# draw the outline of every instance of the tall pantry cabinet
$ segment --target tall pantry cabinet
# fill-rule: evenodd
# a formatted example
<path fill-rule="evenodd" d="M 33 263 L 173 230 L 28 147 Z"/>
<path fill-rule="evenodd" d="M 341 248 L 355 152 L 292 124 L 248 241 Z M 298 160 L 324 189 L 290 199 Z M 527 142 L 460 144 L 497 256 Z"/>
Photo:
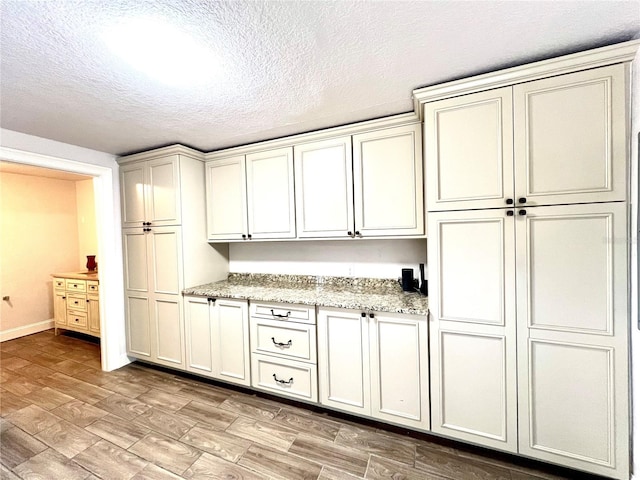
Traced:
<path fill-rule="evenodd" d="M 184 287 L 224 279 L 228 271 L 228 247 L 224 245 L 211 246 L 206 242 L 205 190 L 204 165 L 201 153 L 181 146 L 173 146 L 119 158 L 123 232 L 123 246 L 125 297 L 125 312 L 127 336 L 127 353 L 132 357 L 176 368 L 185 368 L 183 298 L 181 292 Z"/>
<path fill-rule="evenodd" d="M 629 66 L 636 49 L 628 46 L 617 52 L 603 49 L 563 58 L 559 63 L 543 62 L 461 82 L 449 89 L 432 87 L 416 92 L 424 113 L 430 279 L 432 428 L 436 433 L 623 480 L 629 476 L 629 379 L 628 356 L 629 330 L 628 271 L 629 267 L 628 130 Z"/>

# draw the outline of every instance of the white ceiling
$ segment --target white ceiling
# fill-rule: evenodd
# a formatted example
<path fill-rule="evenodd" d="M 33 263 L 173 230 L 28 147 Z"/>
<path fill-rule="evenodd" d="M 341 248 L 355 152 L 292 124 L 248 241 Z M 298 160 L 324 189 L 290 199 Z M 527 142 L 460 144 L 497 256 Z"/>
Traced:
<path fill-rule="evenodd" d="M 411 91 L 415 88 L 640 37 L 640 0 L 622 1 L 316 1 L 92 0 L 22 1 L 0 0 L 0 125 L 4 128 L 120 155 L 178 142 L 206 151 L 404 112 L 412 110 Z M 103 31 L 126 17 L 162 17 L 208 47 L 220 62 L 217 76 L 203 84 L 190 87 L 169 87 L 141 74 L 115 56 L 103 41 Z"/>

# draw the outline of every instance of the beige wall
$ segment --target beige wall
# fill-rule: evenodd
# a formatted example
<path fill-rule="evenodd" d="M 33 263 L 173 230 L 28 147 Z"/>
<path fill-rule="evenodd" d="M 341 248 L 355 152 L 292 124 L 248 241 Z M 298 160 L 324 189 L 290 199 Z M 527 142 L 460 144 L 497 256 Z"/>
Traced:
<path fill-rule="evenodd" d="M 86 270 L 87 255 L 97 255 L 97 231 L 95 213 L 95 207 L 93 179 L 89 179 L 75 182 L 76 188 L 77 217 L 78 239 L 78 249 L 79 261 L 78 266 L 79 270 Z M 98 263 L 100 259 L 96 257 Z"/>
<path fill-rule="evenodd" d="M 10 302 L 1 301 L 0 333 L 4 337 L 10 330 L 53 319 L 52 284 L 51 273 L 77 270 L 79 254 L 78 243 L 78 220 L 75 182 L 71 181 L 2 172 L 0 178 L 0 296 L 10 295 Z"/>

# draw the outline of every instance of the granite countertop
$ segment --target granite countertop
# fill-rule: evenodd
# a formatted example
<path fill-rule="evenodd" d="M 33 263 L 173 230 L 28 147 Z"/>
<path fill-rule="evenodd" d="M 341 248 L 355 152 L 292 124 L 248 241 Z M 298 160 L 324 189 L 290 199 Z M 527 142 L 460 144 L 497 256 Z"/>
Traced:
<path fill-rule="evenodd" d="M 67 278 L 81 280 L 86 280 L 99 281 L 97 272 L 86 272 L 75 272 L 55 273 L 51 274 L 52 277 L 63 278 Z"/>
<path fill-rule="evenodd" d="M 183 295 L 189 295 L 225 298 L 245 299 L 259 301 L 313 305 L 331 307 L 423 315 L 428 314 L 428 298 L 417 293 L 403 292 L 396 279 L 380 279 L 336 277 L 231 273 L 225 280 L 184 289 Z"/>

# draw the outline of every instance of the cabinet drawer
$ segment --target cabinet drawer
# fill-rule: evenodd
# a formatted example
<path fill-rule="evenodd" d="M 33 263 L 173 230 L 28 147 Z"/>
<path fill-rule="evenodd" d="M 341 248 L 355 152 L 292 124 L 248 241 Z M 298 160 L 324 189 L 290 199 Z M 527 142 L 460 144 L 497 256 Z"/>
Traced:
<path fill-rule="evenodd" d="M 293 322 L 286 322 L 252 317 L 250 321 L 251 329 L 251 346 L 254 353 L 268 354 L 307 362 L 316 363 L 316 338 L 315 325 Z"/>
<path fill-rule="evenodd" d="M 283 321 L 290 320 L 315 324 L 315 307 L 311 307 L 307 305 L 275 303 L 252 303 L 250 307 L 250 316 Z"/>
<path fill-rule="evenodd" d="M 67 325 L 72 326 L 81 327 L 86 329 L 87 325 L 87 316 L 85 312 L 71 311 L 67 311 Z"/>
<path fill-rule="evenodd" d="M 69 291 L 74 291 L 85 292 L 86 290 L 86 281 L 84 280 L 66 279 L 66 290 Z"/>
<path fill-rule="evenodd" d="M 87 300 L 86 295 L 82 294 L 67 294 L 67 308 L 70 310 L 85 312 L 87 309 Z"/>
<path fill-rule="evenodd" d="M 99 291 L 99 282 L 95 281 L 87 281 L 87 292 L 94 293 L 98 293 Z"/>
<path fill-rule="evenodd" d="M 65 279 L 59 278 L 54 278 L 53 281 L 54 289 L 59 290 L 65 290 Z"/>
<path fill-rule="evenodd" d="M 317 367 L 311 364 L 276 358 L 258 354 L 252 354 L 252 386 L 255 388 L 301 400 L 317 402 Z"/>

